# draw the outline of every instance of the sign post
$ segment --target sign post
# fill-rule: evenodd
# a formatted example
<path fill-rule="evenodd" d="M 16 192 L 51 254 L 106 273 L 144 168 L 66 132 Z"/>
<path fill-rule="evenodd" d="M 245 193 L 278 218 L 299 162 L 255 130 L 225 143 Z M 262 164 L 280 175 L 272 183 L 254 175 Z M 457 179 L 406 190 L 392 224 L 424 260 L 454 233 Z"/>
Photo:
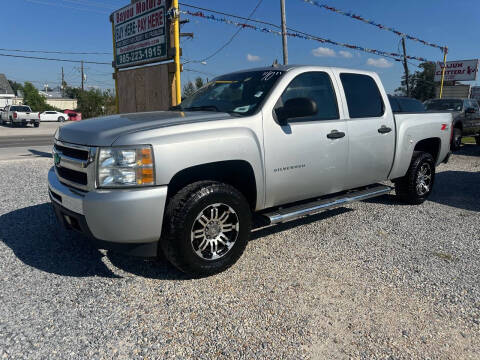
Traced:
<path fill-rule="evenodd" d="M 179 17 L 179 7 L 178 0 L 173 0 L 174 22 L 174 36 L 175 58 L 175 77 L 176 99 L 176 105 L 179 105 L 181 102 L 181 82 L 180 75 L 181 71 L 180 58 L 180 50 Z"/>
<path fill-rule="evenodd" d="M 443 66 L 441 80 L 441 84 L 439 97 L 441 100 L 443 93 L 444 80 L 446 68 L 446 61 L 448 49 L 449 48 L 445 47 L 444 52 Z"/>

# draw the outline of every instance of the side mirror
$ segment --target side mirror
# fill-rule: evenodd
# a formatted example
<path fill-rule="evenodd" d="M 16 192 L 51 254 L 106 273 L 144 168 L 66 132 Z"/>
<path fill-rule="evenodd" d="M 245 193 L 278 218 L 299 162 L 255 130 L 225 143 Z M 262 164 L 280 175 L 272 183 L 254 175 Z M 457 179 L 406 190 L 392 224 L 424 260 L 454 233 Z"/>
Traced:
<path fill-rule="evenodd" d="M 466 113 L 472 114 L 476 112 L 475 108 L 471 107 L 470 107 L 466 109 Z"/>
<path fill-rule="evenodd" d="M 312 116 L 318 112 L 318 108 L 316 103 L 313 99 L 298 97 L 300 98 L 296 98 L 290 99 L 285 102 L 284 106 L 279 108 L 275 110 L 279 124 L 282 125 L 286 125 L 288 119 L 293 118 L 298 118 Z"/>

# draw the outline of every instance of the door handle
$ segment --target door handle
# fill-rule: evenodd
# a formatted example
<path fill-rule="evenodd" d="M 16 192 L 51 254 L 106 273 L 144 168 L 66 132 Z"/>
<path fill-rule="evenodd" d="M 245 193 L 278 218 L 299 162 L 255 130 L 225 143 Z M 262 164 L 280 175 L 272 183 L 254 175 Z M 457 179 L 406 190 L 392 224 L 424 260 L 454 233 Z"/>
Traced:
<path fill-rule="evenodd" d="M 379 133 L 383 134 L 391 132 L 392 130 L 391 128 L 384 125 L 382 125 L 378 130 Z"/>
<path fill-rule="evenodd" d="M 337 130 L 332 130 L 331 133 L 327 134 L 327 138 L 332 139 L 337 139 L 342 138 L 346 135 L 345 134 L 344 132 L 340 132 Z"/>

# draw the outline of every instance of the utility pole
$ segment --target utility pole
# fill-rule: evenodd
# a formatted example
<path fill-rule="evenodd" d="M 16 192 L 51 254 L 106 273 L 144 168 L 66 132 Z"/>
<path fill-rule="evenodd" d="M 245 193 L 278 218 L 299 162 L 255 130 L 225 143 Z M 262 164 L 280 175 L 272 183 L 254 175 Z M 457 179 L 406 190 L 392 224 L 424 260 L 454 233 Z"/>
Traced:
<path fill-rule="evenodd" d="M 281 6 L 281 14 L 282 34 L 283 55 L 283 61 L 284 65 L 288 65 L 288 58 L 287 37 L 286 21 L 285 4 L 285 0 L 280 0 Z"/>
<path fill-rule="evenodd" d="M 408 98 L 410 95 L 409 73 L 409 72 L 407 60 L 406 48 L 405 41 L 405 37 L 402 37 L 403 57 L 403 62 L 405 74 L 406 90 L 406 94 Z"/>
<path fill-rule="evenodd" d="M 82 59 L 81 64 L 81 88 L 83 92 L 84 90 L 84 63 Z"/>
<path fill-rule="evenodd" d="M 62 80 L 61 84 L 62 98 L 65 97 L 65 88 L 64 83 L 65 85 L 64 76 L 64 69 L 62 65 Z"/>

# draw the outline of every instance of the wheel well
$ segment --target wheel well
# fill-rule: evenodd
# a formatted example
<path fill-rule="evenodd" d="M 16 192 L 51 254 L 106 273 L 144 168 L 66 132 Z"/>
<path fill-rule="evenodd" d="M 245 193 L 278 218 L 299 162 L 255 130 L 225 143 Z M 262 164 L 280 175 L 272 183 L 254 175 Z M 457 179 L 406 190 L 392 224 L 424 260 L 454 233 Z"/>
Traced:
<path fill-rule="evenodd" d="M 252 166 L 248 162 L 241 160 L 233 160 L 229 161 L 225 161 L 203 164 L 184 169 L 173 176 L 168 186 L 168 199 L 180 190 L 187 185 L 197 181 L 208 180 L 218 181 L 232 185 L 243 194 L 249 203 L 252 209 L 256 208 L 257 194 L 255 176 Z"/>
<path fill-rule="evenodd" d="M 459 121 L 458 121 L 454 124 L 454 128 L 458 128 L 462 130 L 463 128 L 463 126 L 461 122 Z"/>
<path fill-rule="evenodd" d="M 439 138 L 430 138 L 419 141 L 415 146 L 414 151 L 419 151 L 426 152 L 430 154 L 431 154 L 435 161 L 436 163 L 439 154 L 441 142 Z"/>

